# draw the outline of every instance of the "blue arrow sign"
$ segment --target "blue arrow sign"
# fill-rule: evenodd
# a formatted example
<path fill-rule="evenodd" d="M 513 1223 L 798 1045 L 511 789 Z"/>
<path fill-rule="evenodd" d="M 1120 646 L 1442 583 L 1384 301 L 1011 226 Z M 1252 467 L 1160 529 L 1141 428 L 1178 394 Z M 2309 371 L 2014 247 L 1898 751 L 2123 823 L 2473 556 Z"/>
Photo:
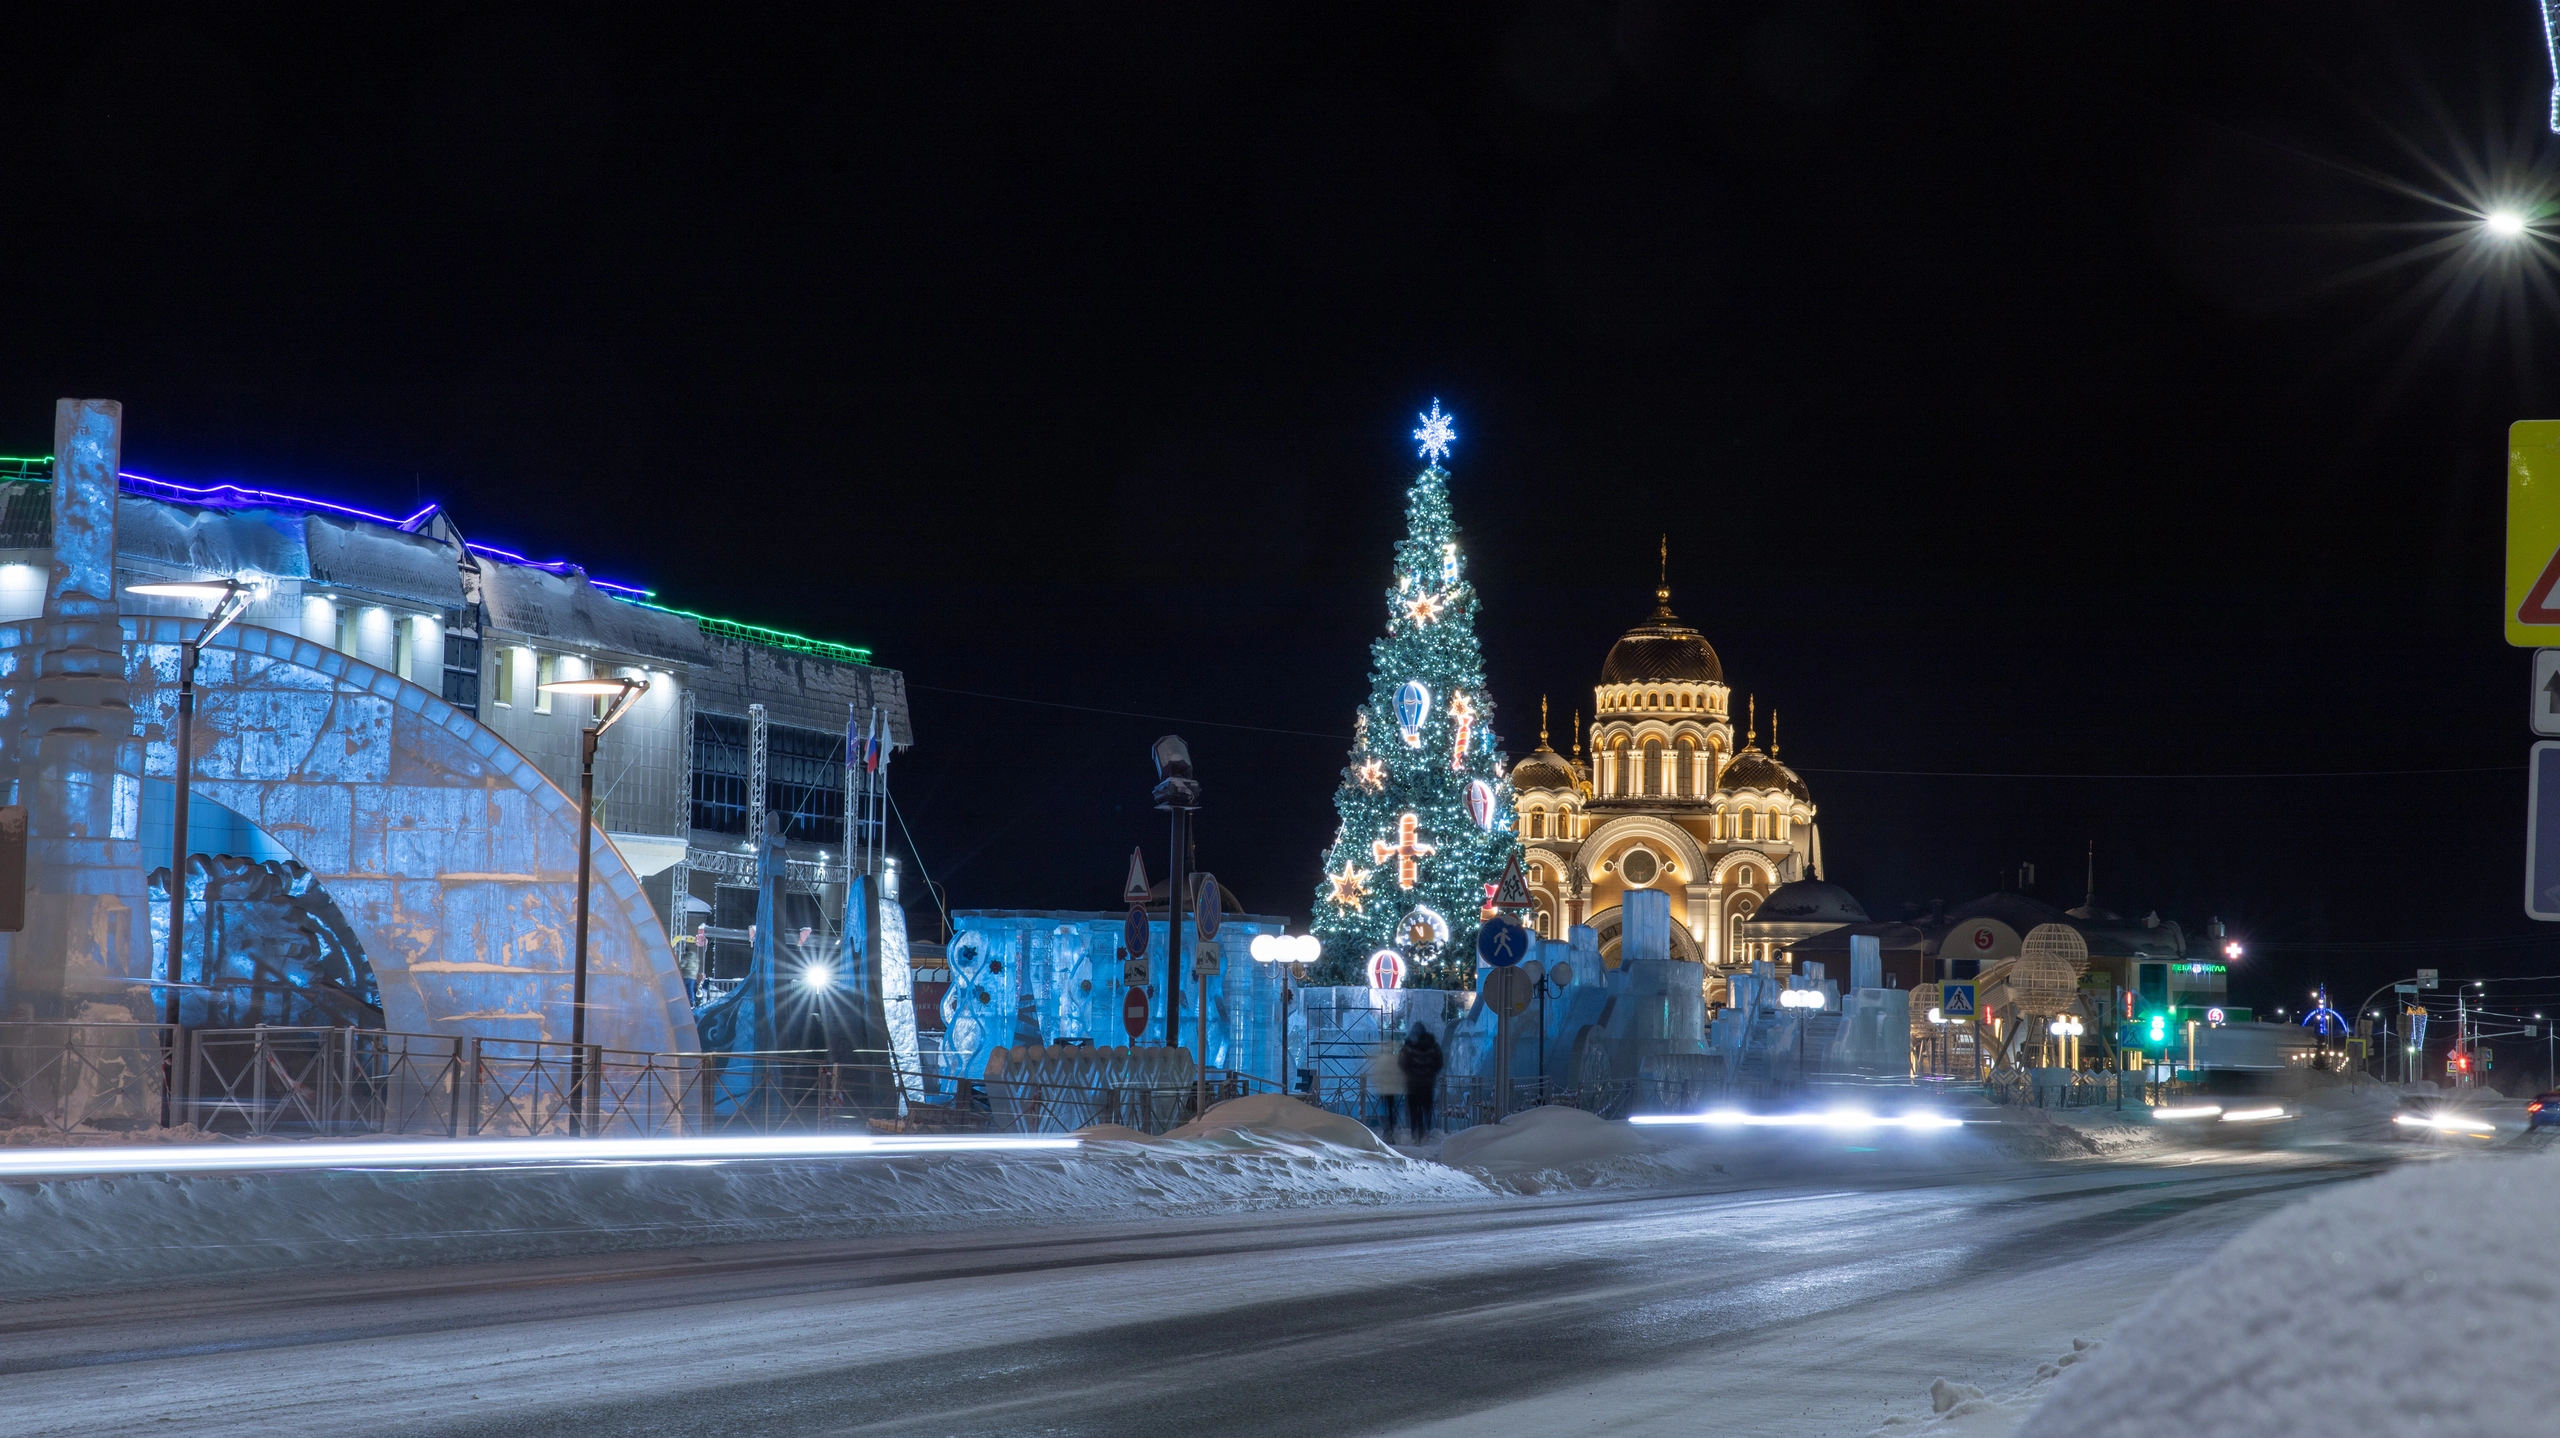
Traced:
<path fill-rule="evenodd" d="M 1940 1011 L 1948 1019 L 1971 1018 L 1975 1013 L 1975 985 L 1971 982 L 1942 984 Z"/>
<path fill-rule="evenodd" d="M 1484 922 L 1479 930 L 1477 945 L 1479 957 L 1487 964 L 1494 967 L 1507 967 L 1521 962 L 1528 954 L 1529 941 L 1526 930 L 1520 925 L 1505 918 L 1498 917 Z"/>

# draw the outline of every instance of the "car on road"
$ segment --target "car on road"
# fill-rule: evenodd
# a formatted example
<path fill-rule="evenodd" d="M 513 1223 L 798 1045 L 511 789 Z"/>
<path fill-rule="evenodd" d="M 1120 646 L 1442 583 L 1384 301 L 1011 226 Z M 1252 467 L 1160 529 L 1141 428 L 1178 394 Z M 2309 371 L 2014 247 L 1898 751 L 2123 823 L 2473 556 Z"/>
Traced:
<path fill-rule="evenodd" d="M 2560 1127 L 2560 1089 L 2537 1094 L 2526 1106 L 2527 1125 L 2529 1130 L 2537 1130 L 2547 1127 Z"/>

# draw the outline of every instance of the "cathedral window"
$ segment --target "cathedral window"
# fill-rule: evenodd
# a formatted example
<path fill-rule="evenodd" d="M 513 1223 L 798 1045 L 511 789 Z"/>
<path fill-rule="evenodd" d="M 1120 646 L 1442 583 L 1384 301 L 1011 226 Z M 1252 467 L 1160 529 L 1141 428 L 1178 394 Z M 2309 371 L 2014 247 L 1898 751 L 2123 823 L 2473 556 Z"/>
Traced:
<path fill-rule="evenodd" d="M 1757 836 L 1755 811 L 1744 809 L 1738 814 L 1738 837 L 1743 840 L 1755 840 Z"/>
<path fill-rule="evenodd" d="M 1734 883 L 1739 887 L 1747 887 L 1756 883 L 1756 872 L 1750 865 L 1744 865 L 1737 868 L 1734 872 Z"/>
<path fill-rule="evenodd" d="M 1664 791 L 1662 770 L 1664 754 L 1661 742 L 1657 738 L 1646 741 L 1643 752 L 1643 792 L 1646 797 L 1661 797 Z"/>
<path fill-rule="evenodd" d="M 1675 751 L 1676 794 L 1679 798 L 1695 798 L 1695 746 L 1691 740 L 1684 738 L 1678 742 Z"/>
<path fill-rule="evenodd" d="M 1532 811 L 1529 816 L 1529 838 L 1545 838 L 1545 816 L 1543 812 Z"/>

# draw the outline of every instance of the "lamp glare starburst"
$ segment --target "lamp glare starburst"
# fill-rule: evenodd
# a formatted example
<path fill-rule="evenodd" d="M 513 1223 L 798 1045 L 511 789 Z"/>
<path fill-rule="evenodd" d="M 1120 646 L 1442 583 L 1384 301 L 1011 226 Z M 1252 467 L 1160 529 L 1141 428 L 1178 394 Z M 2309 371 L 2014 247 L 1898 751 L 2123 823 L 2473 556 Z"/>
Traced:
<path fill-rule="evenodd" d="M 1428 414 L 1418 415 L 1422 426 L 1412 433 L 1420 448 L 1420 455 L 1425 460 L 1434 463 L 1446 458 L 1455 439 L 1453 416 L 1444 415 L 1436 398 Z"/>

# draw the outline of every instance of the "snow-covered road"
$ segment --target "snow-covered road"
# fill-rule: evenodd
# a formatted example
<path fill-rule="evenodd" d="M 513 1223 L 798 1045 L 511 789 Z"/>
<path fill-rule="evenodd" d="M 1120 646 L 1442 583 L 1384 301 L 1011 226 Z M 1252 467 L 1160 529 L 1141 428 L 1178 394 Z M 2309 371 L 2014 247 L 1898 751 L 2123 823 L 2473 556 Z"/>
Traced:
<path fill-rule="evenodd" d="M 2094 1334 L 2249 1221 L 2316 1187 L 2373 1173 L 2384 1161 L 2297 1153 L 2225 1153 L 2169 1162 L 2005 1167 L 1833 1186 L 1573 1195 L 1546 1199 L 728 1246 L 329 1276 L 0 1303 L 0 1435 L 157 1432 L 558 1434 L 825 1433 L 1005 1434 L 1610 1433 L 1865 1434 L 1889 1415 L 1914 1413 L 1935 1376 L 1991 1386 L 2020 1382 L 2075 1334 Z"/>

